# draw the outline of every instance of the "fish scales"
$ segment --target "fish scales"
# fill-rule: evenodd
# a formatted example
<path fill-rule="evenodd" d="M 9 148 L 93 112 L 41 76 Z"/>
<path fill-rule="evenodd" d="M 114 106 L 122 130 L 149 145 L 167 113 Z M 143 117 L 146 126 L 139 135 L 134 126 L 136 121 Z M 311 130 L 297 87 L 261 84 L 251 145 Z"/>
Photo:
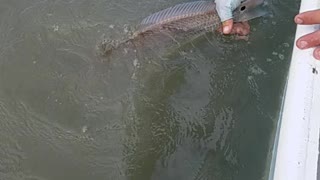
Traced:
<path fill-rule="evenodd" d="M 159 51 L 163 52 L 163 50 L 168 49 L 169 51 L 181 46 L 181 44 L 187 43 L 209 31 L 215 31 L 221 24 L 221 20 L 216 10 L 216 4 L 211 0 L 209 1 L 197 1 L 184 3 L 176 5 L 155 13 L 143 19 L 135 32 L 125 40 L 119 41 L 106 40 L 104 44 L 101 45 L 103 53 L 108 55 L 112 52 L 116 51 L 120 52 L 123 51 L 128 52 L 129 48 L 134 48 L 134 52 L 140 51 L 143 55 L 145 50 Z M 268 12 L 262 8 L 264 0 L 244 0 L 233 12 L 234 22 L 240 22 L 247 21 L 267 14 Z"/>
<path fill-rule="evenodd" d="M 216 13 L 212 12 L 207 12 L 209 13 L 189 17 L 181 18 L 178 20 L 161 24 L 163 25 L 154 26 L 150 29 L 141 31 L 133 36 L 132 43 L 137 47 L 146 49 L 147 48 L 152 48 L 158 51 L 163 51 L 167 49 L 173 49 L 179 47 L 184 43 L 192 40 L 208 32 L 212 32 L 220 26 L 220 21 L 219 17 Z"/>
<path fill-rule="evenodd" d="M 200 36 L 209 31 L 213 31 L 220 26 L 220 19 L 215 9 L 215 4 L 210 1 L 195 1 L 197 2 L 192 2 L 180 4 L 153 14 L 143 19 L 137 30 L 131 37 L 126 40 L 119 42 L 114 45 L 105 46 L 104 50 L 107 54 L 116 50 L 122 51 L 125 49 L 133 48 L 137 51 L 149 51 L 155 52 L 156 50 L 158 55 L 167 49 L 173 49 L 179 47 L 184 43 Z"/>
<path fill-rule="evenodd" d="M 144 19 L 141 23 L 138 30 L 135 34 L 136 35 L 143 32 L 151 30 L 155 30 L 164 25 L 168 24 L 175 25 L 175 29 L 181 29 L 180 26 L 182 26 L 185 30 L 186 28 L 191 29 L 195 27 L 192 25 L 194 20 L 200 21 L 204 21 L 208 20 L 207 17 L 208 14 L 212 16 L 218 16 L 216 11 L 214 2 L 208 1 L 195 1 L 197 2 L 192 2 L 180 4 L 174 6 L 153 14 Z M 219 22 L 219 17 L 217 17 L 217 22 Z M 201 26 L 198 27 L 201 28 Z M 190 20 L 191 17 L 191 22 Z"/>

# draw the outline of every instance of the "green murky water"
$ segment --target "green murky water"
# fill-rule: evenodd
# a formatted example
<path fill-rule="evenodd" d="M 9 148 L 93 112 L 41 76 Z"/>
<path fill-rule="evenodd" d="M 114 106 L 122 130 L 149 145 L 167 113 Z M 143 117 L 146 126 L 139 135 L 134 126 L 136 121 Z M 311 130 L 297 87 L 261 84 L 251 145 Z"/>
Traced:
<path fill-rule="evenodd" d="M 152 180 L 207 180 L 254 180 L 267 178 L 275 128 L 277 121 L 294 38 L 295 26 L 292 19 L 298 11 L 299 4 L 298 0 L 269 1 L 274 17 L 259 18 L 251 22 L 252 30 L 249 41 L 237 41 L 230 38 L 208 35 L 192 43 L 184 50 L 164 61 L 154 57 L 147 61 L 128 57 L 112 66 L 97 54 L 96 46 L 104 34 L 116 39 L 124 36 L 129 28 L 151 13 L 181 2 L 183 0 L 139 0 L 135 1 L 117 0 L 0 0 L 0 179 L 9 180 L 110 180 Z M 127 62 L 132 62 L 135 66 L 135 77 L 131 73 Z"/>

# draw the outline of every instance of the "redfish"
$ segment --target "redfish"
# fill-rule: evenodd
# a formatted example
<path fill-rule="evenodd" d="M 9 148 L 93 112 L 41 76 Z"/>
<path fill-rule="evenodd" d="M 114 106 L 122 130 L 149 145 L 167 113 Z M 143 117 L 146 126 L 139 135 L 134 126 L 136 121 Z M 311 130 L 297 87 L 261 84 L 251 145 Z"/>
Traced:
<path fill-rule="evenodd" d="M 193 2 L 189 2 L 176 5 L 155 13 L 142 20 L 137 29 L 130 37 L 124 40 L 107 40 L 101 45 L 103 53 L 107 55 L 113 53 L 115 51 L 119 51 L 123 53 L 127 53 L 131 51 L 137 52 L 138 51 L 142 53 L 150 51 L 156 51 L 158 54 L 164 50 L 172 50 L 173 48 L 180 47 L 184 43 L 200 36 L 208 32 L 212 32 L 220 28 L 221 22 L 217 12 L 215 3 L 211 1 L 195 1 Z M 247 0 L 242 2 L 238 8 L 233 11 L 234 22 L 244 22 L 267 14 L 267 11 L 263 7 L 263 0 Z"/>

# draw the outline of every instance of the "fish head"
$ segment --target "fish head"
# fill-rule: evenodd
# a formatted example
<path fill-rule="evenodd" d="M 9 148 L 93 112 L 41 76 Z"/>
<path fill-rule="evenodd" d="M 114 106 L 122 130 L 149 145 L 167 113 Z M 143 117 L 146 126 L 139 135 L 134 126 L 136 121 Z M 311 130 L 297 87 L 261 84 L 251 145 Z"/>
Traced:
<path fill-rule="evenodd" d="M 265 4 L 264 0 L 243 0 L 239 6 L 233 11 L 233 16 L 234 22 L 241 22 L 248 21 L 252 19 L 260 17 L 265 15 L 269 13 L 268 12 L 266 9 L 266 2 Z"/>

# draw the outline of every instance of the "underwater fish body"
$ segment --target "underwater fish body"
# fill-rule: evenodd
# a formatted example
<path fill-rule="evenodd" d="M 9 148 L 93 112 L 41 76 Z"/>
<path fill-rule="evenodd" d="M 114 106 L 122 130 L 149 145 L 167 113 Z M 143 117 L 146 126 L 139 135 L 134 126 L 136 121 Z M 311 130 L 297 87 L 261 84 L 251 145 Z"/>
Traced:
<path fill-rule="evenodd" d="M 124 40 L 120 41 L 115 40 L 106 42 L 104 44 L 103 51 L 107 54 L 114 53 L 115 50 L 123 50 L 125 52 L 133 48 L 136 51 L 142 50 L 147 51 L 152 51 L 154 50 L 158 52 L 169 48 L 180 47 L 183 42 L 190 40 L 202 35 L 207 32 L 213 31 L 220 26 L 220 19 L 215 9 L 215 3 L 210 1 L 194 1 L 196 2 L 183 3 L 155 13 L 145 18 L 140 24 L 137 31 L 130 37 Z"/>
<path fill-rule="evenodd" d="M 221 24 L 220 19 L 216 10 L 216 4 L 212 1 L 196 1 L 179 4 L 155 13 L 143 19 L 138 27 L 137 31 L 134 32 L 133 35 L 124 40 L 108 40 L 101 45 L 104 54 L 109 55 L 115 53 L 115 54 L 124 53 L 126 54 L 131 51 L 138 53 L 150 54 L 155 53 L 159 56 L 182 46 L 186 43 L 208 32 L 213 32 L 219 28 Z M 239 7 L 234 11 L 235 21 L 244 21 L 263 15 L 258 11 L 247 11 L 242 12 L 243 7 L 249 7 L 245 10 L 250 10 L 255 9 L 255 7 L 263 2 L 263 0 L 248 0 L 243 3 L 246 6 Z M 238 16 L 242 14 L 247 16 Z"/>
<path fill-rule="evenodd" d="M 193 45 L 195 39 L 209 32 L 213 32 L 220 27 L 221 21 L 216 10 L 216 6 L 214 2 L 210 1 L 196 1 L 176 5 L 153 14 L 142 20 L 137 29 L 133 34 L 123 40 L 104 39 L 104 42 L 98 45 L 101 61 L 104 62 L 98 64 L 106 73 L 105 77 L 110 81 L 109 85 L 124 87 L 126 83 L 131 88 L 130 83 L 136 83 L 136 80 L 143 81 L 156 72 L 161 72 L 168 69 L 166 63 L 172 63 L 164 60 L 175 59 L 176 54 L 185 54 L 181 51 L 176 50 L 181 47 L 184 49 L 186 44 L 191 41 Z M 235 21 L 247 20 L 253 17 L 257 17 L 261 14 L 250 11 L 250 14 L 244 18 L 234 18 Z M 262 0 L 248 0 L 244 2 L 258 1 Z M 122 84 L 118 82 L 126 82 Z M 242 9 L 241 7 L 236 9 Z"/>

